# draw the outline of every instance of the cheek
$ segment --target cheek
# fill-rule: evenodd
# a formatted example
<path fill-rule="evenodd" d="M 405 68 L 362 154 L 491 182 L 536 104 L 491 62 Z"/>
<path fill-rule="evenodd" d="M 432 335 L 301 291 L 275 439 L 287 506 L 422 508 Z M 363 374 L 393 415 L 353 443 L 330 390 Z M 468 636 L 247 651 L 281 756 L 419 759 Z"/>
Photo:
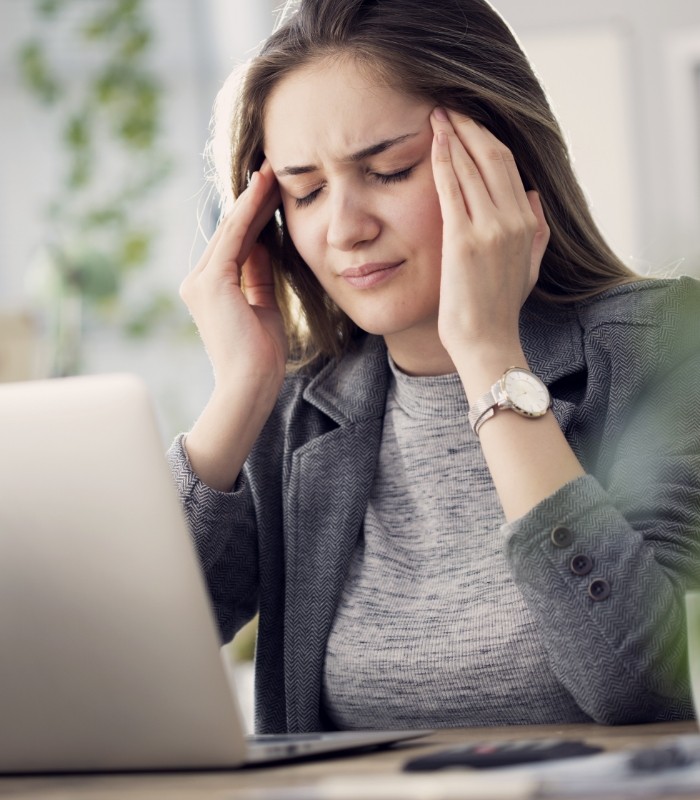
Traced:
<path fill-rule="evenodd" d="M 301 210 L 296 208 L 292 199 L 291 203 L 283 201 L 284 211 L 284 224 L 286 233 L 293 243 L 297 251 L 308 267 L 323 286 L 323 271 L 316 266 L 323 264 L 323 253 L 319 238 L 320 234 L 314 222 L 312 214 L 306 209 Z"/>
<path fill-rule="evenodd" d="M 401 211 L 400 224 L 403 228 L 420 249 L 431 249 L 438 248 L 438 254 L 441 247 L 443 225 L 438 196 L 434 183 L 426 182 L 413 193 L 410 202 L 405 205 Z"/>
<path fill-rule="evenodd" d="M 442 231 L 443 223 L 438 194 L 434 183 L 432 179 L 423 196 L 423 207 L 421 211 L 422 218 L 426 227 L 431 229 L 436 236 L 442 237 Z"/>
<path fill-rule="evenodd" d="M 312 219 L 307 210 L 303 211 L 296 208 L 293 200 L 283 200 L 285 229 L 301 256 L 306 260 L 311 250 L 311 243 L 314 239 L 313 230 Z"/>

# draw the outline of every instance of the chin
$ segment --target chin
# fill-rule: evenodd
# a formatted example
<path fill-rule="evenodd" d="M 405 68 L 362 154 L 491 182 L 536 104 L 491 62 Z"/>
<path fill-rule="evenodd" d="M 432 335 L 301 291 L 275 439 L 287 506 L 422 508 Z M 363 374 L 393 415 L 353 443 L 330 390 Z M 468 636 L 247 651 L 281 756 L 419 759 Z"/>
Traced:
<path fill-rule="evenodd" d="M 363 320 L 353 320 L 358 327 L 369 334 L 384 337 L 396 336 L 409 331 L 416 327 L 415 323 L 403 320 L 388 320 L 384 319 L 380 324 L 376 320 L 363 325 Z"/>
<path fill-rule="evenodd" d="M 359 317 L 350 317 L 356 325 L 366 333 L 379 336 L 385 336 L 397 333 L 404 329 L 407 326 L 398 324 L 391 324 L 391 321 L 384 319 L 380 322 L 376 319 L 372 320 L 366 320 Z"/>
<path fill-rule="evenodd" d="M 367 308 L 368 302 L 363 308 L 343 309 L 353 322 L 361 329 L 369 334 L 386 337 L 401 334 L 413 330 L 437 330 L 437 309 L 431 306 L 407 308 L 402 307 L 398 304 L 389 304 L 371 309 Z M 351 313 L 355 310 L 359 313 Z"/>
<path fill-rule="evenodd" d="M 387 331 L 386 326 L 382 325 L 381 326 L 375 325 L 366 325 L 359 322 L 354 322 L 360 329 L 369 334 L 379 336 L 385 336 L 392 331 Z"/>

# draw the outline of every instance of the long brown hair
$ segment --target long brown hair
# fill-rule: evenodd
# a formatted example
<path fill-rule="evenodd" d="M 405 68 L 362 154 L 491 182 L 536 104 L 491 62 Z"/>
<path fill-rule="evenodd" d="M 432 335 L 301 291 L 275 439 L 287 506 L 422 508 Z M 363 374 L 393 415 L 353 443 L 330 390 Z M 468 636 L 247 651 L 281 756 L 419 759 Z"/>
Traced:
<path fill-rule="evenodd" d="M 533 295 L 555 304 L 581 301 L 610 288 L 639 278 L 611 250 L 593 220 L 586 199 L 575 176 L 562 132 L 533 69 L 507 24 L 485 0 L 442 0 L 435 4 L 420 0 L 300 0 L 298 7 L 263 44 L 259 54 L 230 78 L 217 99 L 212 145 L 215 156 L 216 178 L 225 210 L 263 160 L 263 122 L 266 102 L 275 86 L 293 70 L 330 56 L 350 56 L 393 88 L 468 115 L 488 128 L 512 151 L 526 189 L 537 189 L 552 233 Z M 296 250 L 288 234 L 281 210 L 261 235 L 270 252 L 280 301 L 294 352 L 305 361 L 316 356 L 341 356 L 359 332 L 353 322 L 330 300 Z"/>

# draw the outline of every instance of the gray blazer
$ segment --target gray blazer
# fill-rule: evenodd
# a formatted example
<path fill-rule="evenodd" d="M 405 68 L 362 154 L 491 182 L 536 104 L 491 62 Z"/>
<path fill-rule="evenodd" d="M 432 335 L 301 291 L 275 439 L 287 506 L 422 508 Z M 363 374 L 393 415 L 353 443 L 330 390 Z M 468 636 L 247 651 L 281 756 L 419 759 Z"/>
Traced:
<path fill-rule="evenodd" d="M 700 283 L 684 277 L 678 280 L 645 281 L 619 288 L 573 308 L 551 308 L 528 301 L 521 315 L 521 338 L 530 367 L 551 388 L 554 415 L 588 475 L 565 486 L 521 518 L 503 527 L 504 548 L 513 576 L 540 628 L 542 645 L 553 673 L 591 721 L 618 724 L 691 717 L 682 602 L 686 588 L 700 586 Z M 259 610 L 259 631 L 256 659 L 256 717 L 260 732 L 313 731 L 328 725 L 321 707 L 321 682 L 326 642 L 352 554 L 362 526 L 378 454 L 388 380 L 387 356 L 382 339 L 366 336 L 352 355 L 288 377 L 278 402 L 231 493 L 219 493 L 203 485 L 192 472 L 178 437 L 168 454 L 225 642 Z M 583 576 L 571 568 L 574 555 L 591 558 L 593 569 Z"/>

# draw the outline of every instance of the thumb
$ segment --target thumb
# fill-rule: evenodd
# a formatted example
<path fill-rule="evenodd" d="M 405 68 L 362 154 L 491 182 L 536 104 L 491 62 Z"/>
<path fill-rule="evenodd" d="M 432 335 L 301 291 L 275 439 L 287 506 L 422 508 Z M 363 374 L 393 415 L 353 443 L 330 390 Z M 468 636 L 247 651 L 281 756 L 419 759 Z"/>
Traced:
<path fill-rule="evenodd" d="M 275 295 L 275 282 L 269 253 L 263 245 L 255 243 L 242 269 L 244 291 L 249 304 L 264 308 L 277 309 L 278 307 Z"/>

